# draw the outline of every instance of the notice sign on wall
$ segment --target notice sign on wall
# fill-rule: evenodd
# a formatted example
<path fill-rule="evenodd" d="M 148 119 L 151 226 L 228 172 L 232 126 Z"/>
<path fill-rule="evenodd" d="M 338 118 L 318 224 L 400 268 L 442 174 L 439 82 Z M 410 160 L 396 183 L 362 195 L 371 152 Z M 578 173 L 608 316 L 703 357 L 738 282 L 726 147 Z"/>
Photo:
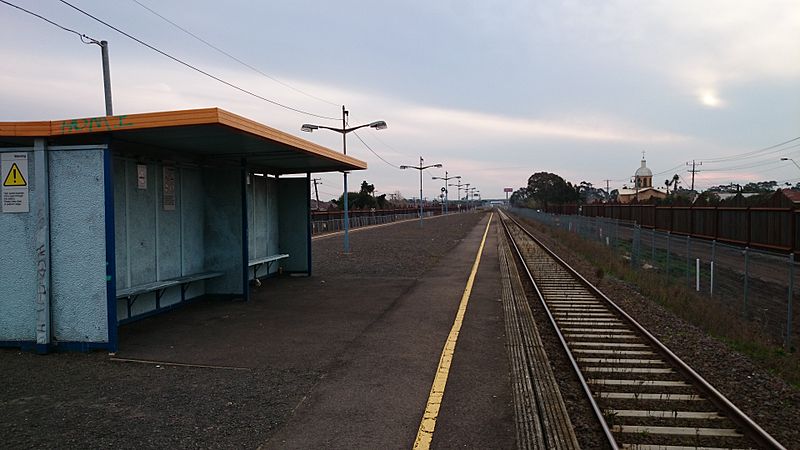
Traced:
<path fill-rule="evenodd" d="M 176 207 L 176 172 L 174 167 L 170 166 L 163 166 L 163 209 L 166 211 L 174 211 Z"/>
<path fill-rule="evenodd" d="M 147 190 L 147 165 L 141 164 L 137 164 L 137 188 L 140 190 Z"/>
<path fill-rule="evenodd" d="M 29 193 L 28 170 L 28 157 L 27 153 L 3 153 L 0 157 L 0 180 L 2 180 L 2 209 L 3 213 L 25 213 L 29 212 Z"/>

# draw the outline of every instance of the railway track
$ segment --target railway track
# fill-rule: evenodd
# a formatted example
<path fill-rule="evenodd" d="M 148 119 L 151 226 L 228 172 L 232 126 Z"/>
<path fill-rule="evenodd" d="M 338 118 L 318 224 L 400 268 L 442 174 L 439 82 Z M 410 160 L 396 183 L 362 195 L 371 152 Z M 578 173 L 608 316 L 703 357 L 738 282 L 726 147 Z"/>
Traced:
<path fill-rule="evenodd" d="M 529 279 L 561 342 L 564 349 L 602 427 L 611 448 L 646 450 L 711 449 L 785 449 L 780 444 L 654 337 L 512 218 L 501 211 L 500 217 L 511 247 L 522 263 L 521 275 Z"/>

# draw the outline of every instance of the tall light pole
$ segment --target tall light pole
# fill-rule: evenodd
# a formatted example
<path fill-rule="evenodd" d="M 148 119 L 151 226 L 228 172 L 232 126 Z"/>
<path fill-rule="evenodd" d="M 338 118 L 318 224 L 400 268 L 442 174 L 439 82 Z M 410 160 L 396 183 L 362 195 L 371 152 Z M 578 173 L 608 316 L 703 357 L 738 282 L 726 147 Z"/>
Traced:
<path fill-rule="evenodd" d="M 469 202 L 469 188 L 471 185 L 471 183 L 464 183 L 464 186 L 467 186 L 464 188 L 465 194 L 465 198 L 467 206 L 466 209 L 469 210 L 470 203 Z"/>
<path fill-rule="evenodd" d="M 448 207 L 449 199 L 447 185 L 448 187 L 448 181 L 452 179 L 459 179 L 460 181 L 461 176 L 451 176 L 453 177 L 448 176 L 447 170 L 445 173 L 445 177 L 439 177 L 435 176 L 431 178 L 436 179 L 444 180 L 445 184 L 444 191 L 445 195 L 444 210 L 446 215 L 448 212 Z"/>
<path fill-rule="evenodd" d="M 457 187 L 457 199 L 459 203 L 459 211 L 460 209 L 460 204 L 461 198 L 460 194 L 461 188 L 461 180 L 459 177 L 457 184 L 448 184 L 448 186 L 453 186 Z"/>
<path fill-rule="evenodd" d="M 783 161 L 791 161 L 794 165 L 800 169 L 800 165 L 798 165 L 798 164 L 794 159 L 786 157 L 781 157 L 780 160 Z"/>
<path fill-rule="evenodd" d="M 422 156 L 420 156 L 419 166 L 415 166 L 401 165 L 399 169 L 415 169 L 419 171 L 420 183 L 420 207 L 419 211 L 420 227 L 422 227 L 423 209 L 423 205 L 422 201 L 423 197 L 423 170 L 434 167 L 441 168 L 443 164 L 435 164 L 423 166 L 424 160 Z"/>
<path fill-rule="evenodd" d="M 353 127 L 348 127 L 347 122 L 348 112 L 343 104 L 342 109 L 342 127 L 338 128 L 319 125 L 305 124 L 301 125 L 301 130 L 305 132 L 312 132 L 317 129 L 325 129 L 340 133 L 342 134 L 343 142 L 343 154 L 346 155 L 346 135 L 351 132 L 361 128 L 368 127 L 378 130 L 386 129 L 387 125 L 385 121 L 377 121 Z M 344 223 L 344 253 L 349 253 L 349 219 L 348 206 L 349 200 L 347 182 L 348 172 L 343 170 L 343 181 Z"/>
<path fill-rule="evenodd" d="M 474 193 L 477 189 L 476 187 L 472 187 L 468 189 L 470 195 L 469 196 L 470 200 L 468 200 L 470 208 L 472 205 L 472 199 L 474 195 Z"/>

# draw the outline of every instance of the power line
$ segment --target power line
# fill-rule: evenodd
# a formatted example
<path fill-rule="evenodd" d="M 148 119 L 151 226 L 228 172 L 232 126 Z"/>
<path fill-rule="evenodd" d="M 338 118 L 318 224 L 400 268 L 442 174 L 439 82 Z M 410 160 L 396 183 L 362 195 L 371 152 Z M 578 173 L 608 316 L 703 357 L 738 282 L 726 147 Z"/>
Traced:
<path fill-rule="evenodd" d="M 385 159 L 372 149 L 361 137 L 357 132 L 353 132 L 353 133 L 366 148 L 382 161 L 393 168 L 400 169 L 400 167 L 394 164 L 393 164 Z"/>
<path fill-rule="evenodd" d="M 100 23 L 146 47 L 182 65 L 228 86 L 249 95 L 279 107 L 299 113 L 323 119 L 334 120 L 338 118 L 326 116 L 316 114 L 286 105 L 262 96 L 234 84 L 190 64 L 143 41 L 97 17 L 73 5 L 65 0 L 58 0 L 62 3 Z"/>
<path fill-rule="evenodd" d="M 79 32 L 64 26 L 43 16 L 21 7 L 4 0 L 0 0 L 0 2 L 7 5 L 17 9 L 40 19 L 65 31 L 72 33 L 76 35 L 80 38 L 83 43 L 88 44 L 99 44 L 99 41 L 90 37 L 85 34 Z"/>
<path fill-rule="evenodd" d="M 710 163 L 717 162 L 722 162 L 739 159 L 744 159 L 751 158 L 756 156 L 760 153 L 770 150 L 775 149 L 784 145 L 795 141 L 800 140 L 800 136 L 799 136 L 783 142 L 756 150 L 748 152 L 735 155 L 731 155 L 726 157 L 703 159 L 701 161 Z M 784 150 L 781 149 L 777 151 Z"/>
<path fill-rule="evenodd" d="M 137 0 L 130 0 L 138 5 L 173 26 L 209 47 L 233 60 L 238 63 L 275 82 L 306 96 L 337 107 L 340 106 L 340 103 L 335 103 L 320 97 L 314 95 L 297 88 L 274 77 L 249 64 L 206 40 L 189 30 L 166 17 L 144 4 Z"/>

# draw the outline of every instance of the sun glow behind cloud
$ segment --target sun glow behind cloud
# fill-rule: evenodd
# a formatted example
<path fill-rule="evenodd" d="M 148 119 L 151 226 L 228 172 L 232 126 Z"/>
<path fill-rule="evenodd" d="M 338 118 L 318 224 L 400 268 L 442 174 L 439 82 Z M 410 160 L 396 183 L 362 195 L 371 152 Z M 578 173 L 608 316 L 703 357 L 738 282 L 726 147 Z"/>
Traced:
<path fill-rule="evenodd" d="M 719 108 L 724 106 L 724 102 L 720 98 L 717 93 L 715 89 L 705 88 L 700 89 L 696 92 L 696 96 L 699 102 L 703 105 L 710 108 Z"/>

